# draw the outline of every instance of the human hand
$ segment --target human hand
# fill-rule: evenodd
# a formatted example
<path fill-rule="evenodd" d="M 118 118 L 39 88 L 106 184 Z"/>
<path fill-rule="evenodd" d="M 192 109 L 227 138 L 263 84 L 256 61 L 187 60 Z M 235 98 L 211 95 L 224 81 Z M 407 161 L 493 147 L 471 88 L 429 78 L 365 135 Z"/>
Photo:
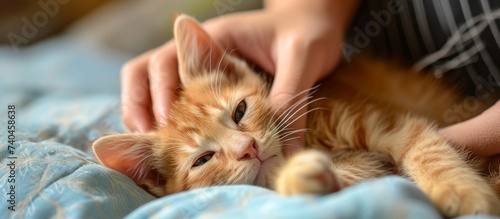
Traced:
<path fill-rule="evenodd" d="M 440 133 L 451 142 L 457 145 L 462 146 L 472 153 L 473 156 L 487 158 L 491 164 L 497 166 L 491 166 L 492 168 L 497 169 L 500 163 L 500 101 L 481 114 L 473 118 L 463 122 L 441 129 Z"/>
<path fill-rule="evenodd" d="M 297 94 L 312 87 L 317 81 L 328 73 L 339 63 L 344 32 L 348 20 L 334 19 L 331 11 L 322 12 L 320 5 L 310 10 L 300 7 L 296 10 L 289 6 L 281 8 L 234 14 L 210 20 L 203 25 L 208 34 L 224 48 L 232 53 L 258 65 L 271 74 L 275 74 L 275 79 L 272 89 L 270 99 L 272 106 L 280 114 L 299 100 L 308 94 L 308 92 Z M 170 104 L 175 99 L 175 95 L 179 82 L 176 51 L 174 41 L 170 41 L 164 45 L 154 50 L 150 51 L 127 63 L 122 70 L 122 100 L 123 120 L 126 126 L 133 132 L 145 132 L 153 128 L 154 121 L 160 124 L 164 123 Z M 285 143 L 292 149 L 300 149 L 304 143 L 304 132 L 298 132 L 289 137 L 290 141 Z M 289 126 L 290 131 L 299 130 L 305 127 L 306 116 L 303 116 Z M 307 108 L 305 106 L 296 116 L 305 113 Z"/>

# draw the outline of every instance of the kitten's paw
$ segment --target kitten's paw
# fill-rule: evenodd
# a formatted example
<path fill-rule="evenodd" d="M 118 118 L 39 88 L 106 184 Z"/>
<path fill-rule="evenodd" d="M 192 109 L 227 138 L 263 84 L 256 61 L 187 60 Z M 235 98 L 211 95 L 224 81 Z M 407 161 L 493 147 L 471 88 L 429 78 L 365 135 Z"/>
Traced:
<path fill-rule="evenodd" d="M 292 157 L 281 171 L 276 181 L 276 191 L 281 194 L 285 195 L 304 194 L 325 194 L 334 192 L 340 189 L 338 181 L 332 169 L 332 163 L 329 157 L 318 151 L 310 150 L 308 151 L 301 152 Z"/>
<path fill-rule="evenodd" d="M 465 215 L 483 214 L 496 215 L 500 215 L 500 202 L 494 191 L 485 182 L 483 186 L 482 183 L 472 183 L 468 182 L 467 185 L 463 184 L 458 184 L 461 182 L 440 182 L 442 183 L 437 183 L 429 188 L 429 195 L 431 199 L 445 216 L 450 217 L 455 217 Z"/>

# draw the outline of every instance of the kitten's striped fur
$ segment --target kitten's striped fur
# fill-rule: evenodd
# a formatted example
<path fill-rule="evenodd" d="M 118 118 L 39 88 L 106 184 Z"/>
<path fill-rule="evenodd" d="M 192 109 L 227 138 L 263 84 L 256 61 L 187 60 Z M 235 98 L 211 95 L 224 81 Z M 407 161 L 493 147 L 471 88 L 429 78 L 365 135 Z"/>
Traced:
<path fill-rule="evenodd" d="M 329 193 L 362 181 L 391 174 L 402 174 L 414 180 L 446 216 L 453 216 L 480 213 L 500 215 L 500 203 L 494 189 L 498 191 L 500 187 L 487 184 L 487 176 L 482 176 L 465 161 L 465 156 L 439 136 L 436 128 L 450 122 L 448 118 L 459 116 L 447 110 L 462 99 L 455 90 L 446 87 L 436 80 L 383 61 L 361 58 L 343 66 L 323 82 L 310 97 L 303 98 L 299 103 L 309 102 L 309 110 L 306 137 L 306 147 L 313 148 L 299 152 L 290 158 L 285 156 L 291 132 L 286 129 L 288 124 L 295 119 L 302 104 L 293 105 L 279 117 L 271 108 L 268 97 L 270 86 L 243 62 L 223 51 L 201 28 L 198 23 L 186 16 L 182 15 L 177 18 L 174 30 L 177 44 L 182 87 L 179 93 L 179 100 L 173 104 L 166 124 L 153 133 L 110 135 L 97 140 L 92 147 L 100 162 L 127 175 L 139 184 L 146 185 L 151 192 L 160 196 L 206 186 L 230 184 L 253 184 L 273 188 L 282 194 Z M 234 118 L 239 106 L 245 106 L 241 120 Z M 470 117 L 479 112 L 469 112 Z"/>

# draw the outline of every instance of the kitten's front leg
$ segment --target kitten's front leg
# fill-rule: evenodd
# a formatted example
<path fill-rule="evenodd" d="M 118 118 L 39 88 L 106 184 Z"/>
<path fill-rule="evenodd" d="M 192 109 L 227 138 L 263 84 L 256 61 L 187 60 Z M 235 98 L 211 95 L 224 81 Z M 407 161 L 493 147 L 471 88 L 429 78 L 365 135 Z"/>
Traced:
<path fill-rule="evenodd" d="M 386 155 L 379 153 L 360 150 L 352 150 L 342 150 L 332 151 L 329 155 L 316 150 L 309 150 L 301 152 L 291 158 L 280 172 L 276 182 L 276 188 L 278 193 L 286 195 L 301 194 L 325 194 L 335 192 L 343 188 L 363 181 L 388 175 L 394 173 L 394 165 L 391 159 Z"/>
<path fill-rule="evenodd" d="M 500 214 L 500 201 L 493 190 L 484 179 L 469 166 L 458 152 L 453 149 L 442 137 L 438 136 L 436 130 L 420 122 L 415 122 L 409 131 L 409 139 L 408 143 L 400 153 L 401 157 L 396 157 L 405 171 L 422 189 L 446 216 L 453 217 L 470 214 Z"/>
<path fill-rule="evenodd" d="M 277 192 L 284 195 L 307 194 L 326 194 L 338 191 L 341 187 L 340 183 L 334 172 L 331 159 L 324 153 L 314 150 L 307 150 L 298 153 L 288 160 L 286 164 L 279 173 L 275 182 L 275 187 Z"/>

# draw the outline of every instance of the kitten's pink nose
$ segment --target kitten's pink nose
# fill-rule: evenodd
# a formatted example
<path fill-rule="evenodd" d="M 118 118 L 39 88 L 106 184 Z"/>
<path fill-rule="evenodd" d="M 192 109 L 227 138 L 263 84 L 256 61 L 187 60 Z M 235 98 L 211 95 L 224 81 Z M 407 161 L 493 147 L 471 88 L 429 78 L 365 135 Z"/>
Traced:
<path fill-rule="evenodd" d="M 242 151 L 238 157 L 238 161 L 254 159 L 258 157 L 258 152 L 255 144 L 255 140 L 253 139 L 251 139 L 244 150 Z"/>

